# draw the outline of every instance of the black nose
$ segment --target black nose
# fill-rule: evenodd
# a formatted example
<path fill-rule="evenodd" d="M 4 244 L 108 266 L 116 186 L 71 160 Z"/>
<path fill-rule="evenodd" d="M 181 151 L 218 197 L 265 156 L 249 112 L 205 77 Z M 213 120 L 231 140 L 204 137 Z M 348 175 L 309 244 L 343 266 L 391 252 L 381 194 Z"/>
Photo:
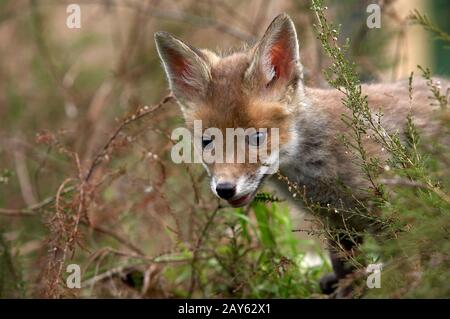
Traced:
<path fill-rule="evenodd" d="M 216 189 L 217 195 L 226 200 L 230 199 L 235 195 L 236 187 L 232 183 L 226 182 L 221 183 L 217 184 Z"/>

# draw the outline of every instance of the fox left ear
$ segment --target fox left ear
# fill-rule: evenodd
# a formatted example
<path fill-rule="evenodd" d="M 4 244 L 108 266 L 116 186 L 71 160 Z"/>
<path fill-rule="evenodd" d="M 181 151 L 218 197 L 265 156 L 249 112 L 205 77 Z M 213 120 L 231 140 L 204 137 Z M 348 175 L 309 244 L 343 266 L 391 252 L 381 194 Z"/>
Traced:
<path fill-rule="evenodd" d="M 188 45 L 166 32 L 157 32 L 155 35 L 155 41 L 158 53 L 163 63 L 169 83 L 170 88 L 176 98 L 184 105 L 197 102 L 205 97 L 210 79 L 210 68 L 207 62 L 202 57 L 200 52 L 196 49 Z"/>
<path fill-rule="evenodd" d="M 284 86 L 289 86 L 302 78 L 302 68 L 300 62 L 299 48 L 296 31 L 294 24 L 288 15 L 284 13 L 276 17 L 272 22 L 266 31 L 263 37 L 255 49 L 253 58 L 249 68 L 247 71 L 246 76 L 252 83 L 257 82 L 258 87 L 262 86 L 266 88 Z"/>

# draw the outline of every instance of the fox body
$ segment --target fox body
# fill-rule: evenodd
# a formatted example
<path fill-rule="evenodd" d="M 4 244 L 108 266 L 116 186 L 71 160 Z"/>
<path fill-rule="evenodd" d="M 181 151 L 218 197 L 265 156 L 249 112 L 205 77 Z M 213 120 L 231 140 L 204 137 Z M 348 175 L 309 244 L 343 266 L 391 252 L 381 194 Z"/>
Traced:
<path fill-rule="evenodd" d="M 293 23 L 287 15 L 283 14 L 275 18 L 260 41 L 254 46 L 223 56 L 208 50 L 195 48 L 164 32 L 155 33 L 157 48 L 167 74 L 170 87 L 180 106 L 188 127 L 192 128 L 194 120 L 202 120 L 203 128 L 214 127 L 225 133 L 226 128 L 279 128 L 279 148 L 277 154 L 269 157 L 267 163 L 205 163 L 205 167 L 211 178 L 211 189 L 217 195 L 225 199 L 233 206 L 243 206 L 250 202 L 265 179 L 269 176 L 261 169 L 263 165 L 269 166 L 278 160 L 280 172 L 294 182 L 304 187 L 308 198 L 323 205 L 352 205 L 355 199 L 364 200 L 367 193 L 359 190 L 367 188 L 367 183 L 350 152 L 337 137 L 349 129 L 341 119 L 342 115 L 350 111 L 342 104 L 343 94 L 336 90 L 304 87 L 303 74 L 296 31 Z M 412 111 L 417 126 L 426 130 L 430 120 L 429 91 L 424 81 L 415 81 L 411 107 L 407 80 L 393 83 L 362 85 L 363 94 L 367 95 L 370 108 L 375 112 L 383 111 L 382 124 L 391 132 L 404 130 L 408 112 Z M 365 139 L 365 147 L 370 156 L 384 157 L 382 148 L 370 139 Z M 352 195 L 336 186 L 338 182 L 352 190 Z M 287 191 L 285 185 L 271 177 L 281 190 Z M 271 144 L 271 137 L 269 133 L 265 138 L 267 144 Z M 208 145 L 215 142 L 207 136 L 206 141 Z M 195 136 L 196 139 L 205 141 L 205 136 Z M 365 225 L 352 225 L 359 229 Z"/>

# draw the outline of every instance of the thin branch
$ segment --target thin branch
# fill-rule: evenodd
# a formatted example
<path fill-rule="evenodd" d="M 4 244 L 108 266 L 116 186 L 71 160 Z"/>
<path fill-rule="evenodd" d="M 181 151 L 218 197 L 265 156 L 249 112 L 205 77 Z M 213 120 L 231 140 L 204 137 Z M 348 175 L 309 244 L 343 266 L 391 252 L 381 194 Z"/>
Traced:
<path fill-rule="evenodd" d="M 209 229 L 221 207 L 219 204 L 209 217 L 198 239 L 193 251 L 193 256 L 191 264 L 191 279 L 188 296 L 191 297 L 193 293 L 195 287 L 196 277 L 196 267 L 195 263 L 197 262 L 198 258 L 198 253 L 202 245 L 204 239 L 208 233 Z"/>
<path fill-rule="evenodd" d="M 173 96 L 171 93 L 166 96 L 157 104 L 151 107 L 144 106 L 143 108 L 139 109 L 137 113 L 124 120 L 120 126 L 116 129 L 102 148 L 97 154 L 94 159 L 92 163 L 84 180 L 86 182 L 88 182 L 97 166 L 101 163 L 102 159 L 106 154 L 109 148 L 114 141 L 122 130 L 130 124 L 138 120 L 155 111 L 161 107 L 165 104 L 174 100 Z"/>
<path fill-rule="evenodd" d="M 86 226 L 99 233 L 109 236 L 113 238 L 118 242 L 127 247 L 131 250 L 138 254 L 140 256 L 145 256 L 145 253 L 139 248 L 129 241 L 123 237 L 112 231 L 103 227 L 99 226 L 88 225 L 86 221 L 81 221 L 81 225 L 82 224 Z"/>
<path fill-rule="evenodd" d="M 55 202 L 56 196 L 51 196 L 40 202 L 34 205 L 29 206 L 25 208 L 19 209 L 8 209 L 0 208 L 0 215 L 4 216 L 15 217 L 21 217 L 34 216 L 38 213 L 37 212 L 49 205 Z M 70 186 L 61 191 L 61 195 L 63 195 L 71 192 L 75 190 L 75 186 Z"/>

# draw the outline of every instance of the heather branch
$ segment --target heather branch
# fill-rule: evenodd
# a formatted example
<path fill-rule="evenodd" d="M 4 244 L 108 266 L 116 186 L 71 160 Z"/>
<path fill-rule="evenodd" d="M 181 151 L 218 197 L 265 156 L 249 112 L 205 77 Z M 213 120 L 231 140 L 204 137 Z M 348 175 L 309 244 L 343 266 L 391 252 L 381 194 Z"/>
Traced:
<path fill-rule="evenodd" d="M 450 34 L 447 33 L 437 26 L 430 21 L 427 15 L 423 14 L 422 14 L 416 9 L 412 11 L 408 17 L 408 19 L 411 23 L 412 24 L 417 25 L 421 25 L 425 29 L 430 32 L 434 34 L 436 38 L 448 43 L 450 43 Z"/>
<path fill-rule="evenodd" d="M 114 141 L 122 130 L 129 125 L 134 122 L 140 119 L 157 110 L 167 103 L 174 100 L 173 94 L 169 94 L 163 98 L 159 103 L 151 107 L 145 106 L 139 109 L 136 113 L 129 117 L 124 120 L 121 124 L 113 133 L 108 140 L 97 154 L 94 159 L 92 163 L 84 180 L 87 182 L 91 177 L 93 173 L 97 166 L 101 163 L 102 159 L 106 154 L 109 148 Z"/>

